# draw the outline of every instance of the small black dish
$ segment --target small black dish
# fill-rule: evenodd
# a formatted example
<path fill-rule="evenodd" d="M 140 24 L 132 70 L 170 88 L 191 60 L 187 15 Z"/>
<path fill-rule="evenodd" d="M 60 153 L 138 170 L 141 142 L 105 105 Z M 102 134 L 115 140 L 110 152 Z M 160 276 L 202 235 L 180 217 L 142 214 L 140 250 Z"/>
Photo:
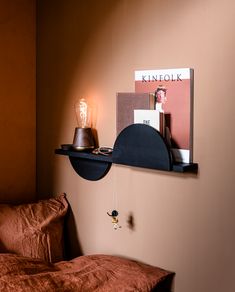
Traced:
<path fill-rule="evenodd" d="M 72 148 L 72 144 L 61 144 L 61 149 L 66 150 L 71 150 Z"/>

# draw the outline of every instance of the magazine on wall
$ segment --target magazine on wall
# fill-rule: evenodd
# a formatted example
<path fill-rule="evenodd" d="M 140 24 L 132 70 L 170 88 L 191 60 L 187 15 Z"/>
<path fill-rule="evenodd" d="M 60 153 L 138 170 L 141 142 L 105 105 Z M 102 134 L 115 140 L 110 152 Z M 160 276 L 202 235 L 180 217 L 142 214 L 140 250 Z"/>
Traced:
<path fill-rule="evenodd" d="M 193 86 L 193 69 L 189 68 L 179 68 L 177 69 L 142 70 L 135 71 L 135 92 L 139 93 L 143 92 L 150 93 L 154 93 L 155 97 L 155 109 L 163 112 L 167 118 L 165 122 L 166 128 L 168 133 L 168 137 L 170 137 L 170 145 L 174 159 L 177 162 L 189 163 L 193 162 Z"/>

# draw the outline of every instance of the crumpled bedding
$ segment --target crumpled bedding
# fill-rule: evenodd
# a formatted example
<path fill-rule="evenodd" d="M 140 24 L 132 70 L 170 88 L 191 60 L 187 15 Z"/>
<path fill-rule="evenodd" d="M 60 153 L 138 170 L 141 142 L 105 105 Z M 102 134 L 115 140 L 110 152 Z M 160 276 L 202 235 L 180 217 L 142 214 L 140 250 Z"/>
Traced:
<path fill-rule="evenodd" d="M 162 285 L 170 276 L 172 280 L 173 273 L 160 268 L 115 256 L 105 255 L 92 255 L 82 256 L 69 261 L 62 261 L 54 264 L 45 262 L 37 259 L 28 258 L 13 254 L 0 254 L 0 291 L 9 292 L 15 292 L 19 291 L 24 292 L 58 292 L 63 291 L 80 292 L 78 291 L 87 292 L 122 292 L 134 291 L 147 292 Z M 171 291 L 169 290 L 158 290 L 161 291 Z"/>

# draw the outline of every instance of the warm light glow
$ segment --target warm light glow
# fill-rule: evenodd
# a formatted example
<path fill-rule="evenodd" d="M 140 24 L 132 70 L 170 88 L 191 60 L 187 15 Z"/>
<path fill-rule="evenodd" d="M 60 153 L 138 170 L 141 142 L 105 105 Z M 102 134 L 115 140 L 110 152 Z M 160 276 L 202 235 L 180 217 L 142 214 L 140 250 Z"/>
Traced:
<path fill-rule="evenodd" d="M 78 127 L 83 128 L 87 128 L 91 127 L 91 109 L 90 109 L 88 104 L 85 98 L 81 98 L 75 105 L 75 109 L 78 126 Z"/>

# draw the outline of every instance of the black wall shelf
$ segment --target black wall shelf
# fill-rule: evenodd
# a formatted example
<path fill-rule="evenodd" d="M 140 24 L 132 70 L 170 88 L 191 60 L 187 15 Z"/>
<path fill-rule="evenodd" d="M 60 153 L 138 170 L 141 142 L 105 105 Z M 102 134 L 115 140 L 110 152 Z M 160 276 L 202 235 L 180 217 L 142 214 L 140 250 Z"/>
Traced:
<path fill-rule="evenodd" d="M 143 124 L 133 124 L 124 129 L 118 136 L 115 142 L 112 155 L 105 156 L 98 154 L 98 155 L 87 152 L 80 152 L 70 149 L 67 150 L 63 149 L 55 149 L 56 154 L 69 156 L 69 159 L 75 171 L 83 178 L 94 181 L 103 178 L 108 172 L 112 164 L 112 163 L 138 167 L 168 171 L 181 172 L 179 173 L 192 172 L 197 173 L 198 167 L 198 163 L 175 163 L 172 158 L 171 151 L 158 131 L 151 127 Z"/>

